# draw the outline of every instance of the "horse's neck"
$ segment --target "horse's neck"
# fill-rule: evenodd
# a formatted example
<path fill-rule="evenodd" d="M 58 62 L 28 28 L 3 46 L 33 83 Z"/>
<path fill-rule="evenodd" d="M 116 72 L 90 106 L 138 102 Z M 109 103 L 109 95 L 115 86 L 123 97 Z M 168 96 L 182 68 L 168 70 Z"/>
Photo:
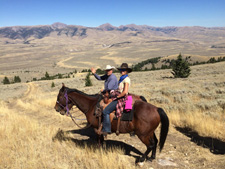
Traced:
<path fill-rule="evenodd" d="M 73 93 L 68 94 L 70 95 L 72 100 L 77 107 L 84 113 L 86 114 L 94 105 L 94 103 L 95 105 L 98 98 L 93 97 L 81 94 L 82 93 L 71 92 Z"/>

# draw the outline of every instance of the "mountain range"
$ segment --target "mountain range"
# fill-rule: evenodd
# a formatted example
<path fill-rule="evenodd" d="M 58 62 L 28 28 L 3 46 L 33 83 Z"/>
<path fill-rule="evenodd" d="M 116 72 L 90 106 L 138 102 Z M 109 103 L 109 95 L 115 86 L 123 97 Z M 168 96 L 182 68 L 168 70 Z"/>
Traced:
<path fill-rule="evenodd" d="M 98 27 L 88 27 L 73 25 L 65 25 L 67 24 L 57 22 L 51 25 L 35 26 L 23 26 L 1 27 L 0 30 L 0 37 L 2 38 L 17 39 L 21 39 L 26 40 L 32 37 L 39 39 L 46 37 L 51 36 L 51 34 L 56 33 L 58 37 L 64 35 L 68 37 L 85 37 L 89 35 L 88 32 L 90 30 L 97 32 L 107 31 L 132 32 L 128 36 L 138 36 L 147 32 L 152 35 L 165 36 L 179 38 L 189 38 L 187 39 L 195 38 L 195 36 L 206 36 L 212 38 L 225 38 L 225 27 L 201 27 L 197 26 L 189 27 L 154 27 L 146 25 L 137 25 L 133 24 L 127 25 L 122 25 L 118 27 L 113 26 L 108 23 L 101 25 Z"/>
<path fill-rule="evenodd" d="M 69 25 L 57 22 L 51 25 L 29 26 L 0 27 L 0 66 L 1 70 L 10 70 L 18 68 L 30 68 L 41 66 L 45 68 L 51 65 L 63 68 L 76 69 L 84 69 L 92 67 L 103 67 L 109 63 L 116 66 L 121 64 L 121 62 L 126 62 L 131 65 L 136 64 L 150 58 L 159 57 L 166 59 L 173 59 L 181 53 L 184 57 L 191 56 L 191 61 L 206 61 L 213 57 L 225 57 L 225 27 L 201 27 L 197 26 L 187 27 L 154 27 L 146 25 L 138 25 L 132 24 L 128 25 L 114 26 L 108 23 L 95 27 L 88 27 L 76 25 Z"/>

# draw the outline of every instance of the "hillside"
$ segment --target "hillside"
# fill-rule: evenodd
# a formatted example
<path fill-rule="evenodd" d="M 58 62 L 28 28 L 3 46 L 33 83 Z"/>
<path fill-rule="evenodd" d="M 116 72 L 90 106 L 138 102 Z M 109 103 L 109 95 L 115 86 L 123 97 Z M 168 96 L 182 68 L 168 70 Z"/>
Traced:
<path fill-rule="evenodd" d="M 63 81 L 68 87 L 78 89 L 89 94 L 96 94 L 103 86 L 103 82 L 98 81 L 91 75 L 91 79 L 94 85 L 91 87 L 85 87 L 84 79 L 87 73 L 77 73 L 73 78 L 63 79 L 57 79 L 53 81 L 39 81 L 35 82 L 6 85 L 1 85 L 0 92 L 0 118 L 1 122 L 0 127 L 0 168 L 111 168 L 136 168 L 135 161 L 146 149 L 144 145 L 136 136 L 131 138 L 129 134 L 122 134 L 118 136 L 111 134 L 102 149 L 96 148 L 95 136 L 92 129 L 78 131 L 78 129 L 69 117 L 60 115 L 54 108 L 58 92 Z M 164 148 L 161 153 L 157 150 L 156 159 L 152 162 L 145 162 L 143 168 L 215 168 L 220 169 L 224 168 L 225 139 L 224 126 L 225 116 L 224 112 L 225 104 L 225 92 L 224 88 L 225 84 L 224 74 L 225 70 L 225 62 L 220 63 L 193 66 L 191 75 L 186 79 L 177 79 L 171 78 L 170 70 L 163 70 L 143 72 L 133 72 L 129 75 L 132 81 L 131 92 L 145 96 L 148 101 L 153 104 L 164 109 L 170 118 L 170 130 Z M 85 126 L 85 116 L 75 107 L 72 112 L 80 125 Z M 51 88 L 51 82 L 54 82 L 57 87 Z M 31 71 L 25 76 L 33 76 Z M 158 130 L 155 134 L 159 137 Z M 119 73 L 115 75 L 119 78 Z"/>
<path fill-rule="evenodd" d="M 145 25 L 124 25 L 117 27 L 107 24 L 100 25 L 99 27 L 88 27 L 72 25 L 68 25 L 61 23 L 55 23 L 51 25 L 37 26 L 26 26 L 4 27 L 0 28 L 0 72 L 4 72 L 12 70 L 17 71 L 42 71 L 41 73 L 55 69 L 62 72 L 65 68 L 69 71 L 76 69 L 78 70 L 87 69 L 93 66 L 103 68 L 107 64 L 111 64 L 117 66 L 123 62 L 127 62 L 131 65 L 153 57 L 161 57 L 174 58 L 180 53 L 185 56 L 191 56 L 193 61 L 205 61 L 212 57 L 216 57 L 225 56 L 225 27 L 219 27 L 210 28 L 202 27 L 153 27 Z"/>

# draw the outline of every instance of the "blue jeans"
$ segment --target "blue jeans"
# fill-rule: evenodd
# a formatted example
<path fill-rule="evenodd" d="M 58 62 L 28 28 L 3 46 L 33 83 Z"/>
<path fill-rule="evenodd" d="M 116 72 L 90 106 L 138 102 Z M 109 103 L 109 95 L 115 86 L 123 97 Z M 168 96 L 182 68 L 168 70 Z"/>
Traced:
<path fill-rule="evenodd" d="M 111 124 L 109 114 L 115 110 L 116 110 L 116 106 L 118 101 L 116 100 L 112 101 L 103 111 L 103 127 L 102 131 L 104 132 L 111 133 Z"/>

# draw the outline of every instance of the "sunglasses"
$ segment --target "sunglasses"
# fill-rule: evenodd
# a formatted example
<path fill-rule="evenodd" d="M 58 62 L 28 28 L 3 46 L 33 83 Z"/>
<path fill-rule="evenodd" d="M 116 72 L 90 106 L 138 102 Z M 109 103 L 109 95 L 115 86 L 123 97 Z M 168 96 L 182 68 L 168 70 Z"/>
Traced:
<path fill-rule="evenodd" d="M 120 69 L 120 72 L 122 72 L 126 71 L 126 69 Z"/>

